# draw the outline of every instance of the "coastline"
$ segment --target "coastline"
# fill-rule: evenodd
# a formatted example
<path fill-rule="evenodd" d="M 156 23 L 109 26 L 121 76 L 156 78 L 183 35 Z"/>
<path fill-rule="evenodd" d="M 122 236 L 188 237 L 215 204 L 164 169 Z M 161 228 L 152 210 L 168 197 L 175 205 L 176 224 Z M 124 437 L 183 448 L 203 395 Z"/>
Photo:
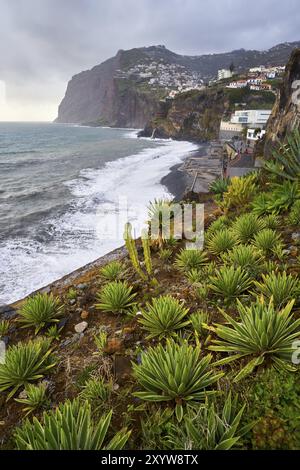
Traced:
<path fill-rule="evenodd" d="M 8 304 L 0 305 L 0 315 L 6 312 L 6 307 L 8 307 L 8 311 L 10 311 L 23 302 L 28 297 L 38 292 L 55 292 L 55 291 L 68 288 L 75 284 L 82 283 L 89 279 L 98 272 L 100 267 L 116 259 L 123 259 L 126 255 L 126 250 L 123 245 L 122 247 L 110 251 L 88 263 L 83 265 L 60 277 L 42 287 L 40 287 L 21 298 Z M 172 194 L 175 200 L 180 200 L 188 190 L 191 184 L 192 178 L 185 171 L 181 171 L 180 168 L 190 156 L 203 156 L 207 149 L 208 144 L 199 144 L 198 149 L 186 154 L 181 163 L 177 163 L 171 167 L 169 173 L 161 178 L 159 182 L 161 184 Z"/>

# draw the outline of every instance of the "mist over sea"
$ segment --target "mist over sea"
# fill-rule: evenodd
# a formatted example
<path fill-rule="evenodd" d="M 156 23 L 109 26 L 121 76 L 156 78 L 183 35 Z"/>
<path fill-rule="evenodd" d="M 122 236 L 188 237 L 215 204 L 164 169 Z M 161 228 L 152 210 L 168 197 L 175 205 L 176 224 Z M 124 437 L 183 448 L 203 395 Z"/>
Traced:
<path fill-rule="evenodd" d="M 122 129 L 95 128 L 58 124 L 0 123 L 0 304 L 12 302 L 90 262 L 123 244 L 122 239 L 109 239 L 98 235 L 113 223 L 116 215 L 120 216 L 119 199 L 128 200 L 128 210 L 118 220 L 128 216 L 133 223 L 138 233 L 146 217 L 148 203 L 155 198 L 172 196 L 160 182 L 172 166 L 179 163 L 190 152 L 197 148 L 193 143 L 143 139 L 136 139 L 136 132 Z M 131 209 L 139 202 L 139 211 Z"/>

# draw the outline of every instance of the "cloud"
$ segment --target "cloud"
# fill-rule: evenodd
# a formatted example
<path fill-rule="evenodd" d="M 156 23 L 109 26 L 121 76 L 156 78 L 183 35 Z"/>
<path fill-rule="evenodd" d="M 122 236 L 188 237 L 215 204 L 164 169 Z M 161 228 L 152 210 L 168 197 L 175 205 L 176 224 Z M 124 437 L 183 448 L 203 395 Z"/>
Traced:
<path fill-rule="evenodd" d="M 154 44 L 165 44 L 169 49 L 186 54 L 197 54 L 219 52 L 240 48 L 257 49 L 269 48 L 280 42 L 299 40 L 298 0 L 287 0 L 283 3 L 270 0 L 254 0 L 247 4 L 242 0 L 128 0 L 49 0 L 1 0 L 0 33 L 0 79 L 5 81 L 7 89 L 7 106 L 14 107 L 13 116 L 23 109 L 22 115 L 36 117 L 43 108 L 43 117 L 49 114 L 49 119 L 55 118 L 54 112 L 65 91 L 66 84 L 72 75 L 97 64 L 116 53 L 118 49 L 124 49 Z M 5 119 L 3 105 L 0 109 L 0 119 Z"/>

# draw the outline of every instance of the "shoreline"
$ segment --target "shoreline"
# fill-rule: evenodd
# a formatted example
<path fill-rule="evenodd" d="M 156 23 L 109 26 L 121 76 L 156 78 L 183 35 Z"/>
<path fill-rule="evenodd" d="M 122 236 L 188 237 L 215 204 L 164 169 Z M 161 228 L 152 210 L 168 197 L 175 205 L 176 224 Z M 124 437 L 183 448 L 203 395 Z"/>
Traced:
<path fill-rule="evenodd" d="M 0 305 L 0 316 L 12 311 L 27 298 L 39 292 L 47 293 L 59 289 L 82 283 L 86 278 L 90 278 L 92 274 L 98 271 L 100 267 L 114 260 L 121 260 L 128 254 L 124 245 L 118 248 L 117 248 L 70 272 L 44 286 L 37 289 L 31 292 L 25 296 L 17 300 L 7 304 Z M 171 167 L 168 174 L 162 177 L 159 181 L 173 196 L 174 201 L 179 201 L 189 189 L 192 178 L 184 171 L 179 170 L 189 157 L 200 157 L 204 155 L 210 143 L 205 144 L 199 144 L 198 148 L 188 154 L 186 154 L 181 163 L 176 164 Z"/>

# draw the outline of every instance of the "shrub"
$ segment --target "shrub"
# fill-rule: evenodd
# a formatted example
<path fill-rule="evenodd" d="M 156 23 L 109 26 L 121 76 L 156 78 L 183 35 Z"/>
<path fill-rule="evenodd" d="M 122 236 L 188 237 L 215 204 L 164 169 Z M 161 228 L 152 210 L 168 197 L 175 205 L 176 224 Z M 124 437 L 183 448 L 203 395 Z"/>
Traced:
<path fill-rule="evenodd" d="M 112 262 L 101 268 L 100 273 L 103 278 L 108 281 L 116 281 L 121 279 L 125 274 L 125 269 L 123 263 L 122 263 L 118 261 L 112 261 Z"/>
<path fill-rule="evenodd" d="M 94 339 L 96 346 L 98 350 L 97 354 L 101 356 L 106 345 L 107 341 L 107 332 L 100 328 L 98 334 L 94 335 Z"/>
<path fill-rule="evenodd" d="M 227 191 L 230 184 L 230 179 L 228 178 L 218 178 L 210 184 L 209 190 L 213 193 L 219 195 L 223 195 L 223 193 Z"/>
<path fill-rule="evenodd" d="M 266 304 L 261 300 L 248 307 L 244 306 L 238 300 L 238 309 L 240 316 L 240 322 L 238 322 L 223 311 L 223 315 L 230 326 L 221 325 L 217 325 L 215 331 L 220 340 L 213 340 L 214 345 L 208 347 L 210 350 L 221 352 L 226 352 L 232 356 L 228 359 L 219 361 L 223 363 L 238 359 L 244 356 L 254 356 L 254 357 L 237 375 L 234 380 L 236 382 L 252 372 L 255 368 L 263 363 L 266 358 L 270 358 L 276 367 L 293 371 L 296 369 L 291 366 L 292 355 L 295 350 L 293 347 L 293 341 L 300 337 L 300 319 L 294 320 L 291 312 L 294 302 L 292 301 L 283 308 L 279 313 L 274 307 L 273 303 Z"/>
<path fill-rule="evenodd" d="M 190 404 L 194 404 L 202 400 L 209 394 L 214 393 L 213 391 L 207 389 L 213 384 L 217 382 L 219 378 L 224 375 L 221 373 L 215 373 L 210 368 L 211 356 L 209 355 L 200 359 L 201 351 L 199 347 L 195 347 L 185 342 L 180 345 L 176 344 L 173 340 L 168 340 L 165 349 L 161 344 L 142 353 L 141 360 L 141 365 L 133 364 L 134 375 L 138 382 L 146 391 L 133 393 L 135 396 L 143 400 L 155 402 L 172 401 L 176 405 L 175 410 L 178 421 L 181 421 L 183 417 L 183 406 L 185 403 Z"/>
<path fill-rule="evenodd" d="M 258 216 L 264 216 L 264 215 L 272 213 L 272 209 L 270 207 L 270 201 L 272 200 L 272 196 L 268 193 L 259 193 L 253 200 L 251 204 L 252 213 Z"/>
<path fill-rule="evenodd" d="M 263 229 L 263 222 L 257 218 L 254 214 L 248 213 L 250 214 L 245 214 L 238 217 L 233 224 L 232 229 L 233 232 L 236 237 L 237 241 L 242 244 L 246 244 L 250 242 L 254 237 L 257 233 Z"/>
<path fill-rule="evenodd" d="M 213 234 L 223 229 L 227 229 L 229 225 L 229 220 L 227 216 L 223 215 L 216 220 L 211 223 L 206 231 L 206 236 L 208 237 Z"/>
<path fill-rule="evenodd" d="M 133 301 L 136 296 L 136 293 L 131 294 L 133 288 L 128 286 L 126 282 L 115 281 L 108 284 L 97 294 L 97 300 L 100 302 L 95 305 L 97 309 L 108 312 L 118 313 L 122 313 L 126 312 L 136 304 Z"/>
<path fill-rule="evenodd" d="M 91 403 L 92 407 L 97 407 L 105 405 L 105 403 L 109 401 L 112 391 L 112 382 L 106 382 L 101 378 L 95 378 L 95 377 L 88 380 L 85 384 L 82 390 L 79 395 L 80 398 Z"/>
<path fill-rule="evenodd" d="M 273 158 L 274 159 L 265 161 L 263 166 L 267 171 L 280 177 L 292 181 L 299 181 L 300 175 L 300 133 L 298 129 L 289 134 L 286 139 L 285 143 L 275 150 L 274 149 Z"/>
<path fill-rule="evenodd" d="M 32 423 L 27 419 L 22 427 L 18 428 L 15 432 L 15 441 L 18 450 L 99 450 L 106 449 L 111 450 L 122 449 L 125 445 L 131 433 L 125 429 L 116 434 L 108 443 L 106 437 L 110 424 L 112 415 L 112 411 L 105 415 L 97 422 L 93 421 L 90 404 L 86 401 L 84 404 L 77 399 L 72 401 L 67 401 L 54 410 L 44 414 L 41 422 L 34 417 Z"/>
<path fill-rule="evenodd" d="M 209 238 L 207 242 L 207 247 L 210 252 L 215 255 L 219 255 L 228 251 L 231 250 L 236 243 L 236 239 L 234 234 L 228 229 L 224 229 L 217 232 L 210 237 Z"/>
<path fill-rule="evenodd" d="M 299 185 L 298 183 L 293 183 L 289 181 L 286 181 L 282 183 L 275 186 L 271 194 L 269 204 L 270 211 L 277 212 L 286 211 L 300 198 Z"/>
<path fill-rule="evenodd" d="M 172 249 L 168 248 L 164 248 L 159 251 L 159 255 L 160 259 L 164 261 L 168 261 L 172 256 L 173 252 Z"/>
<path fill-rule="evenodd" d="M 32 297 L 29 297 L 19 312 L 20 317 L 18 320 L 19 322 L 24 324 L 24 327 L 35 327 L 35 333 L 37 333 L 45 326 L 51 323 L 55 323 L 59 322 L 59 318 L 62 314 L 63 310 L 63 307 L 60 303 L 59 299 L 51 294 L 41 294 L 39 293 Z"/>
<path fill-rule="evenodd" d="M 176 214 L 178 209 L 176 205 L 174 205 L 172 201 L 163 199 L 155 199 L 154 202 L 151 202 L 148 208 L 148 217 L 151 229 L 151 239 L 152 241 L 156 240 L 161 248 L 163 243 L 163 242 L 169 239 L 172 235 L 171 224 L 171 220 Z"/>
<path fill-rule="evenodd" d="M 288 222 L 292 225 L 300 225 L 300 201 L 296 201 L 293 205 L 290 212 L 288 219 Z"/>
<path fill-rule="evenodd" d="M 10 324 L 8 320 L 4 320 L 0 321 L 0 339 L 8 334 L 9 328 L 10 328 Z"/>
<path fill-rule="evenodd" d="M 193 284 L 200 283 L 203 277 L 203 272 L 202 272 L 197 269 L 192 269 L 186 273 L 187 280 L 193 285 Z"/>
<path fill-rule="evenodd" d="M 181 303 L 176 299 L 168 295 L 166 296 L 161 296 L 152 300 L 152 304 L 147 303 L 147 309 L 142 311 L 142 315 L 139 319 L 139 323 L 143 325 L 143 327 L 149 334 L 149 338 L 157 337 L 161 338 L 172 335 L 174 334 L 176 330 L 180 329 L 190 323 L 186 319 L 189 309 L 185 309 Z"/>
<path fill-rule="evenodd" d="M 300 293 L 300 281 L 291 275 L 288 275 L 285 271 L 282 273 L 277 273 L 273 272 L 267 275 L 262 275 L 262 282 L 254 282 L 255 286 L 257 289 L 258 293 L 263 295 L 267 300 L 273 298 L 274 306 L 280 308 L 284 305 L 289 301 L 298 297 Z"/>
<path fill-rule="evenodd" d="M 241 426 L 241 421 L 246 405 L 238 406 L 239 397 L 236 395 L 233 399 L 230 391 L 222 409 L 219 411 L 214 403 L 208 403 L 204 406 L 200 406 L 196 412 L 192 412 L 184 419 L 184 426 L 180 427 L 172 425 L 170 432 L 169 439 L 175 449 L 204 450 L 229 450 L 254 426 L 255 422 L 252 422 L 245 426 Z"/>
<path fill-rule="evenodd" d="M 50 341 L 45 339 L 39 339 L 41 340 L 30 341 L 26 344 L 20 343 L 16 345 L 9 347 L 5 356 L 5 362 L 0 365 L 0 392 L 6 391 L 11 389 L 7 399 L 10 399 L 17 391 L 17 390 L 30 382 L 36 381 L 42 378 L 46 372 L 47 372 L 56 365 L 55 359 L 51 356 Z"/>
<path fill-rule="evenodd" d="M 256 235 L 253 242 L 254 246 L 255 246 L 265 254 L 268 254 L 272 252 L 276 246 L 277 246 L 281 243 L 279 235 L 273 230 L 269 229 L 264 229 Z"/>
<path fill-rule="evenodd" d="M 51 340 L 52 341 L 58 341 L 60 338 L 60 334 L 63 328 L 58 328 L 58 326 L 57 325 L 53 325 L 51 326 L 50 326 L 45 334 L 45 336 Z"/>
<path fill-rule="evenodd" d="M 14 400 L 20 403 L 26 405 L 23 410 L 27 415 L 39 409 L 46 407 L 49 403 L 47 396 L 47 384 L 41 383 L 37 385 L 29 384 L 25 386 L 26 398 L 19 398 Z"/>
<path fill-rule="evenodd" d="M 244 177 L 233 177 L 227 191 L 223 194 L 224 202 L 224 207 L 228 209 L 235 208 L 241 208 L 248 205 L 254 197 L 256 190 L 255 179 L 255 175 L 251 175 Z"/>
<path fill-rule="evenodd" d="M 179 270 L 187 272 L 193 269 L 199 269 L 209 261 L 205 252 L 200 250 L 196 250 L 182 249 L 180 253 L 176 257 L 175 265 Z"/>
<path fill-rule="evenodd" d="M 222 296 L 226 303 L 230 303 L 247 290 L 249 289 L 252 283 L 248 273 L 239 267 L 229 266 L 231 267 L 223 266 L 216 274 L 216 275 L 210 278 L 210 282 L 209 287 L 213 291 L 218 295 Z"/>
<path fill-rule="evenodd" d="M 237 268 L 239 267 L 249 274 L 249 276 L 256 277 L 258 273 L 262 270 L 263 258 L 261 253 L 254 246 L 248 245 L 240 245 L 235 247 L 230 251 L 222 255 L 222 259 L 225 264 Z"/>
<path fill-rule="evenodd" d="M 276 230 L 277 229 L 279 225 L 279 221 L 278 217 L 274 214 L 270 214 L 265 216 L 260 219 L 261 220 L 263 224 L 263 228 L 267 228 L 269 229 Z"/>

